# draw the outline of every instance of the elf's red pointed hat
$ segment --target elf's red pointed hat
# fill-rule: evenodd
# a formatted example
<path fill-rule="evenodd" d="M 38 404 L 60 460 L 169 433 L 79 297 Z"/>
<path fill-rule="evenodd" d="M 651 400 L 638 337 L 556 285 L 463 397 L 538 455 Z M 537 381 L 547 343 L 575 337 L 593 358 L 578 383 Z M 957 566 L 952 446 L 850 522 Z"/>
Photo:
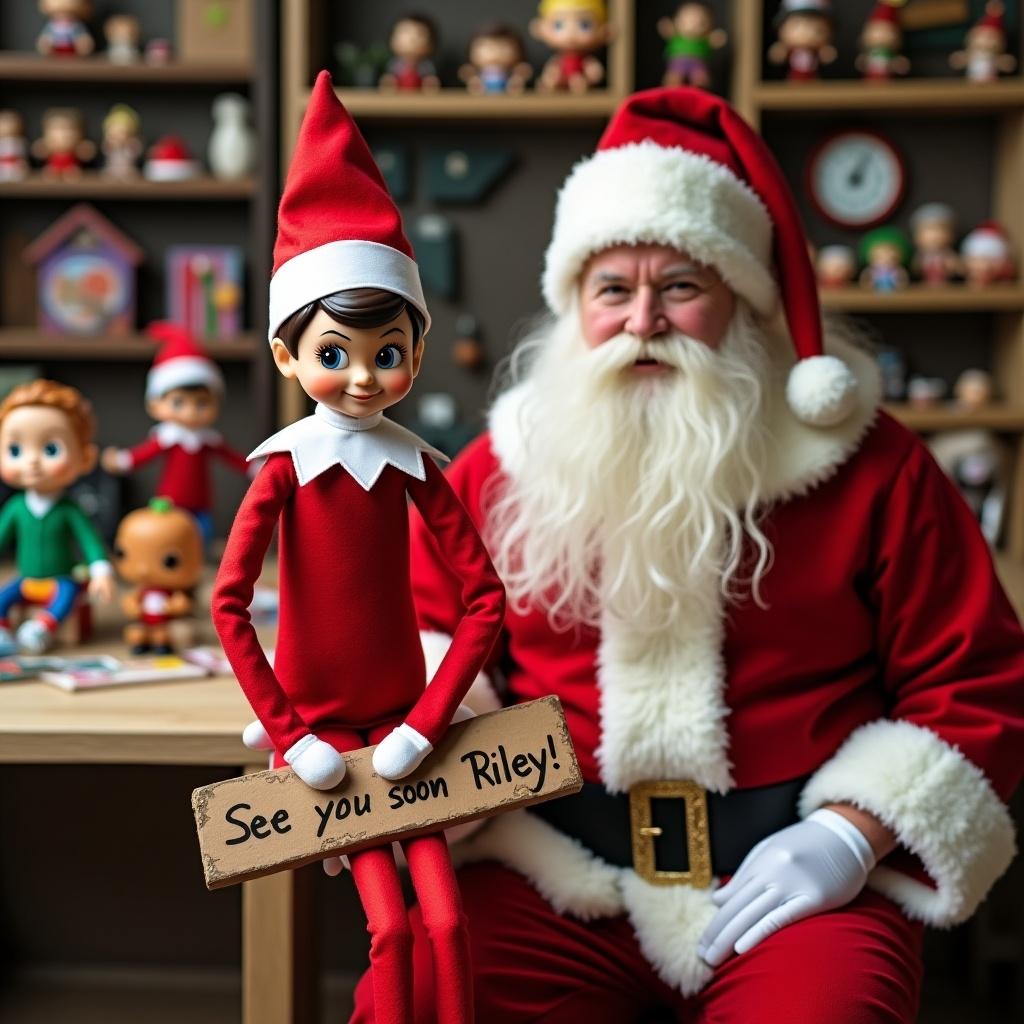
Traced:
<path fill-rule="evenodd" d="M 1004 19 L 1004 4 L 998 0 L 991 0 L 986 4 L 984 13 L 976 24 L 976 27 L 997 29 L 1005 35 L 1006 31 L 1006 27 Z"/>
<path fill-rule="evenodd" d="M 219 395 L 224 393 L 224 379 L 219 368 L 189 331 L 180 325 L 165 321 L 156 321 L 149 324 L 146 330 L 147 335 L 160 346 L 146 378 L 146 399 L 159 398 L 175 388 L 183 387 L 206 386 Z"/>
<path fill-rule="evenodd" d="M 327 295 L 350 288 L 376 287 L 402 296 L 421 312 L 429 329 L 430 320 L 411 246 L 404 233 L 400 216 L 362 135 L 334 92 L 330 74 L 323 70 L 317 77 L 300 130 L 278 212 L 278 229 L 270 291 L 269 337 L 273 340 L 280 325 L 303 306 Z"/>
<path fill-rule="evenodd" d="M 559 194 L 552 240 L 547 251 L 542 283 L 547 305 L 559 315 L 569 311 L 580 272 L 589 256 L 617 244 L 665 244 L 686 252 L 702 263 L 715 267 L 729 287 L 763 317 L 773 314 L 780 296 L 798 360 L 787 382 L 787 402 L 801 421 L 818 426 L 836 425 L 848 416 L 856 405 L 856 380 L 842 361 L 823 352 L 823 333 L 815 276 L 796 203 L 782 172 L 764 141 L 725 101 L 699 88 L 671 87 L 637 92 L 623 102 L 602 136 L 595 154 L 576 165 Z"/>

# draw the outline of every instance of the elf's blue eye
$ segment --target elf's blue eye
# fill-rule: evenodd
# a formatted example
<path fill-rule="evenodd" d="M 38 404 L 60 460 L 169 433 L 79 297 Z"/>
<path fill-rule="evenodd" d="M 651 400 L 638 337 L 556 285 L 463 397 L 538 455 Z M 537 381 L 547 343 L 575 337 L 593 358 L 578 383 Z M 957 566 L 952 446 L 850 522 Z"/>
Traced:
<path fill-rule="evenodd" d="M 62 447 L 59 442 L 51 441 L 44 444 L 44 455 L 48 458 L 57 458 L 62 452 Z"/>
<path fill-rule="evenodd" d="M 318 351 L 317 356 L 320 363 L 325 369 L 332 370 L 343 369 L 347 367 L 349 362 L 347 354 L 344 349 L 336 345 L 331 344 L 325 346 Z"/>
<path fill-rule="evenodd" d="M 392 344 L 386 346 L 379 351 L 375 358 L 375 363 L 378 368 L 388 370 L 397 368 L 403 362 L 404 354 L 399 346 Z"/>
<path fill-rule="evenodd" d="M 20 444 L 10 444 L 8 448 L 9 456 L 14 459 L 20 458 L 22 452 Z"/>
<path fill-rule="evenodd" d="M 579 27 L 581 31 L 585 32 L 589 32 L 593 27 L 592 22 L 588 19 L 581 19 L 579 22 Z"/>

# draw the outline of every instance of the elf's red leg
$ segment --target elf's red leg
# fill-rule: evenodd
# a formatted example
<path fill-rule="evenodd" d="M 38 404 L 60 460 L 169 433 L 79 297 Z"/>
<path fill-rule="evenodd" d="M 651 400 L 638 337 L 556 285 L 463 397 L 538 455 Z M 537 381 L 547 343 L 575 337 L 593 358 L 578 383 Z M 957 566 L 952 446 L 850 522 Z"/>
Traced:
<path fill-rule="evenodd" d="M 413 939 L 391 845 L 372 848 L 350 856 L 351 871 L 367 918 L 367 929 L 370 935 L 370 960 L 376 1024 L 408 1024 L 413 1019 L 412 968 L 411 960 Z"/>
<path fill-rule="evenodd" d="M 462 907 L 460 892 L 450 858 L 446 840 L 441 832 L 407 840 L 402 844 L 419 904 L 425 929 L 429 937 L 433 960 L 437 1020 L 446 1024 L 473 1024 L 472 968 L 466 919 Z"/>

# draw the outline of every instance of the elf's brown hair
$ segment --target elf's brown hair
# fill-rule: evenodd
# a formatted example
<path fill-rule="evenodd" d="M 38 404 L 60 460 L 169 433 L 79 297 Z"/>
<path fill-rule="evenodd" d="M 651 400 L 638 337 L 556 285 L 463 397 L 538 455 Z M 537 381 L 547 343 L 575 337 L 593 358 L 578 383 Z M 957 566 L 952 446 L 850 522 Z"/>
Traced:
<path fill-rule="evenodd" d="M 96 424 L 90 403 L 75 389 L 47 379 L 38 379 L 14 388 L 0 404 L 0 422 L 15 409 L 32 406 L 41 406 L 58 409 L 68 417 L 75 435 L 82 448 L 89 446 L 95 437 Z"/>
<path fill-rule="evenodd" d="M 376 288 L 354 288 L 337 292 L 304 305 L 281 324 L 276 333 L 292 357 L 297 358 L 299 341 L 307 326 L 319 310 L 326 312 L 335 322 L 360 329 L 383 326 L 407 311 L 412 325 L 412 346 L 414 350 L 423 335 L 425 323 L 422 313 L 404 298 L 392 292 Z"/>

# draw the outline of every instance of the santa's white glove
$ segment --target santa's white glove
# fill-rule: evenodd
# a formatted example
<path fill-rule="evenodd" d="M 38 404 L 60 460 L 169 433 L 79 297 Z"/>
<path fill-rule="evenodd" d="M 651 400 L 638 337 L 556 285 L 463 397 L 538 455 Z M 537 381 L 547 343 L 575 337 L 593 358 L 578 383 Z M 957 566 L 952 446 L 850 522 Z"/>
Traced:
<path fill-rule="evenodd" d="M 405 722 L 397 727 L 377 745 L 372 757 L 372 765 L 375 772 L 383 778 L 391 780 L 399 779 L 414 771 L 433 748 L 431 743 L 417 731 Z"/>
<path fill-rule="evenodd" d="M 729 883 L 712 894 L 712 900 L 719 909 L 702 935 L 697 952 L 712 967 L 720 966 L 732 953 L 743 954 L 780 929 L 811 915 L 846 905 L 860 893 L 876 861 L 868 840 L 851 822 L 836 812 L 820 809 L 803 821 L 767 837 L 750 851 Z"/>
<path fill-rule="evenodd" d="M 331 789 L 338 785 L 344 777 L 346 768 L 343 756 L 330 745 L 311 734 L 306 734 L 284 753 L 284 760 L 289 764 L 300 779 L 312 788 L 323 790 Z"/>

